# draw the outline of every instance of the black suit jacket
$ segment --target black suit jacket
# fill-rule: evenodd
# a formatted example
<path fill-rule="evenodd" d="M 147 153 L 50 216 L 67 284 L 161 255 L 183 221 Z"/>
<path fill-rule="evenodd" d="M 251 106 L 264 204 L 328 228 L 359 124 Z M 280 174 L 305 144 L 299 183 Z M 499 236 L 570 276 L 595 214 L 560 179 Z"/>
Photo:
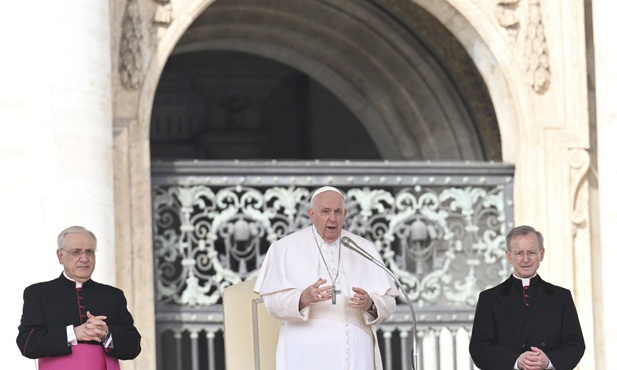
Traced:
<path fill-rule="evenodd" d="M 522 283 L 511 275 L 510 278 L 495 287 L 480 293 L 476 309 L 469 348 L 470 354 L 476 366 L 484 370 L 512 370 L 519 355 L 534 346 L 544 351 L 557 370 L 574 369 L 584 354 L 585 344 L 576 309 L 570 291 L 542 280 L 539 276 L 534 280 L 537 284 L 529 313 L 523 303 L 522 293 L 513 285 Z"/>
<path fill-rule="evenodd" d="M 79 296 L 76 291 L 75 282 L 68 280 L 62 273 L 59 278 L 50 281 L 33 284 L 25 289 L 23 296 L 24 302 L 21 320 L 18 330 L 17 344 L 23 356 L 33 359 L 37 358 L 67 355 L 71 354 L 71 346 L 67 345 L 66 326 L 71 325 L 78 326 L 87 320 L 85 316 L 87 311 L 96 316 L 101 315 L 107 316 L 106 322 L 113 339 L 113 349 L 108 349 L 107 354 L 121 360 L 134 359 L 141 351 L 140 343 L 141 337 L 134 325 L 133 318 L 127 308 L 127 302 L 123 292 L 117 288 L 90 280 L 84 283 Z"/>

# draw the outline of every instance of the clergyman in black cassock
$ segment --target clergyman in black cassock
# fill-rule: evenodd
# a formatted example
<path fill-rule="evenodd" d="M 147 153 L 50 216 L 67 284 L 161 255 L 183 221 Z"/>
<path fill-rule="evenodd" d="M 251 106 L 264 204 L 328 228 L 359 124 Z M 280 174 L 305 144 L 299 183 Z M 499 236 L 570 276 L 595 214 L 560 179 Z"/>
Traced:
<path fill-rule="evenodd" d="M 21 322 L 18 328 L 17 344 L 23 356 L 33 359 L 39 359 L 39 368 L 44 369 L 44 359 L 65 359 L 70 360 L 77 348 L 99 348 L 104 364 L 105 358 L 124 360 L 135 359 L 141 350 L 141 336 L 135 326 L 133 318 L 127 307 L 127 301 L 122 290 L 112 286 L 92 281 L 91 276 L 95 266 L 96 238 L 91 232 L 80 226 L 73 226 L 62 231 L 58 238 L 58 259 L 65 269 L 58 278 L 45 282 L 36 283 L 25 288 L 23 296 L 24 301 Z M 85 369 L 97 368 L 88 362 L 79 367 Z M 67 365 L 60 363 L 59 367 L 68 370 Z"/>
<path fill-rule="evenodd" d="M 511 230 L 506 237 L 506 252 L 509 262 L 514 266 L 514 272 L 507 280 L 496 286 L 480 293 L 475 314 L 469 348 L 470 355 L 477 367 L 483 370 L 536 369 L 548 369 L 569 370 L 575 368 L 584 354 L 585 344 L 576 308 L 570 291 L 542 280 L 536 273 L 544 254 L 543 236 L 530 226 L 520 226 Z M 523 289 L 526 284 L 529 288 Z"/>

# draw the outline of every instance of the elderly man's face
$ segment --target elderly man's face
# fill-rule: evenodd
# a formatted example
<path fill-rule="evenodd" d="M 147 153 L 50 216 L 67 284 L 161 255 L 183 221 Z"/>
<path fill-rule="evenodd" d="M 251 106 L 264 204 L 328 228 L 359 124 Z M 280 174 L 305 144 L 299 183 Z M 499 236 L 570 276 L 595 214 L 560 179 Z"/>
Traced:
<path fill-rule="evenodd" d="M 96 244 L 89 234 L 85 232 L 67 234 L 64 240 L 62 248 L 57 250 L 57 255 L 59 263 L 63 265 L 66 275 L 75 281 L 82 282 L 89 280 L 95 268 L 96 262 L 95 254 L 96 248 Z"/>
<path fill-rule="evenodd" d="M 321 237 L 327 242 L 331 243 L 336 241 L 340 236 L 343 224 L 347 211 L 344 206 L 344 202 L 343 198 L 339 193 L 332 191 L 327 191 L 319 194 L 315 197 L 313 207 L 308 210 L 309 217 Z"/>
<path fill-rule="evenodd" d="M 510 250 L 506 250 L 506 255 L 509 263 L 513 266 L 515 275 L 520 278 L 529 278 L 534 276 L 539 267 L 544 255 L 544 249 L 541 249 L 539 243 L 537 235 L 531 232 L 530 234 L 517 236 L 510 241 Z"/>

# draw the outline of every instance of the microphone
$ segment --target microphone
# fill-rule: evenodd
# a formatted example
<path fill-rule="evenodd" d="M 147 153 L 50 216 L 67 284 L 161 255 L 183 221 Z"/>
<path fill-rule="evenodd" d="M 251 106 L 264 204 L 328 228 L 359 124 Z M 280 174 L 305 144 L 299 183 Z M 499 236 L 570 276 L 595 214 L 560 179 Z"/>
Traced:
<path fill-rule="evenodd" d="M 354 242 L 353 240 L 346 236 L 342 237 L 341 242 L 344 246 L 358 253 L 369 260 L 375 263 L 375 259 L 366 251 Z"/>
<path fill-rule="evenodd" d="M 416 370 L 418 357 L 416 347 L 417 349 L 417 338 L 416 329 L 417 325 L 415 312 L 411 303 L 409 296 L 396 276 L 387 268 L 383 262 L 375 258 L 362 248 L 350 238 L 344 235 L 341 239 L 341 244 L 366 258 L 387 272 L 389 276 L 393 279 L 399 289 L 404 295 L 411 312 L 412 316 L 412 370 Z"/>

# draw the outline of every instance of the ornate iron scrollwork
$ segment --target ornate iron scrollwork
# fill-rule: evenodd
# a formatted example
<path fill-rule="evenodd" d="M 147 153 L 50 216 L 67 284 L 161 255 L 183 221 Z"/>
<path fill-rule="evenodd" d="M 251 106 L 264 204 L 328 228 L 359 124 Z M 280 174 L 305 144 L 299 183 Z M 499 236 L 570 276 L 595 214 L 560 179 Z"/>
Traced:
<path fill-rule="evenodd" d="M 511 186 L 507 177 L 501 177 L 496 182 L 460 180 L 460 184 L 446 176 L 440 183 L 427 177 L 424 184 L 418 177 L 414 186 L 401 187 L 400 182 L 373 184 L 360 187 L 334 183 L 346 193 L 346 205 L 349 211 L 344 227 L 375 242 L 386 264 L 404 285 L 410 297 L 418 307 L 473 307 L 479 291 L 499 281 L 510 273 L 504 254 L 504 240 L 511 201 Z M 282 187 L 278 176 L 279 187 L 262 180 L 249 184 L 246 178 L 239 176 L 236 182 L 224 175 L 227 186 L 218 185 L 213 177 L 208 177 L 207 185 L 191 179 L 192 184 L 160 184 L 153 187 L 155 269 L 157 274 L 157 297 L 160 303 L 190 306 L 206 306 L 218 304 L 224 288 L 257 274 L 269 245 L 281 237 L 310 224 L 307 212 L 310 192 L 317 186 L 290 182 Z"/>

